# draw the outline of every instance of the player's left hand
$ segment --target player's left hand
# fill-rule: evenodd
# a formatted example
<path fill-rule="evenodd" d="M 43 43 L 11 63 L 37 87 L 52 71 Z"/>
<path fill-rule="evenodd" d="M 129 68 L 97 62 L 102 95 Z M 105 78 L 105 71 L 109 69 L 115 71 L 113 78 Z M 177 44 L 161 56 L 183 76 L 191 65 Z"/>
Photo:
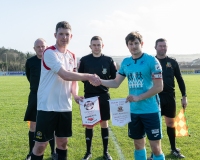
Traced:
<path fill-rule="evenodd" d="M 81 96 L 75 95 L 74 98 L 75 101 L 78 105 L 80 101 L 82 102 L 84 98 L 85 97 Z"/>
<path fill-rule="evenodd" d="M 128 95 L 126 99 L 126 102 L 136 102 L 140 101 L 140 100 L 139 96 L 129 95 Z"/>

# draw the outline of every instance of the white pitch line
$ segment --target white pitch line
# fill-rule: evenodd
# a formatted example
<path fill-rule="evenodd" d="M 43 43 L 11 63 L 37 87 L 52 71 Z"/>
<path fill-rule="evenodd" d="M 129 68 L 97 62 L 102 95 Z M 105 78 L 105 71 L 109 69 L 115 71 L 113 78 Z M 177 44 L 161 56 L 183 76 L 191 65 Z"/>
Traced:
<path fill-rule="evenodd" d="M 111 137 L 116 149 L 117 149 L 117 150 L 120 160 L 125 160 L 124 154 L 122 152 L 120 146 L 119 146 L 116 138 L 110 127 L 109 128 L 110 137 Z"/>

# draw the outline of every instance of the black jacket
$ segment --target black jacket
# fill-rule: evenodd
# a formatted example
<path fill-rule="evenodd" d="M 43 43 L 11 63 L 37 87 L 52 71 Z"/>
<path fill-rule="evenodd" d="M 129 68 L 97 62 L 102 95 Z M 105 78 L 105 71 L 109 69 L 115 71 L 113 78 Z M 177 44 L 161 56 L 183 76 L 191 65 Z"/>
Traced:
<path fill-rule="evenodd" d="M 26 76 L 30 84 L 30 91 L 36 93 L 37 93 L 38 88 L 39 84 L 41 69 L 41 59 L 40 59 L 36 56 L 34 56 L 28 59 L 27 60 L 25 66 Z"/>

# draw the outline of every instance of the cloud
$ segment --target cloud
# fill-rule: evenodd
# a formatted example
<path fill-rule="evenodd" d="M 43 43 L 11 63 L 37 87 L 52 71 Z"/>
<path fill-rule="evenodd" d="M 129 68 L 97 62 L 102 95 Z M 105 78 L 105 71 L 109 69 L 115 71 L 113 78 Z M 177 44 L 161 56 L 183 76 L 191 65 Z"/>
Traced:
<path fill-rule="evenodd" d="M 118 10 L 115 10 L 111 15 L 107 15 L 105 19 L 101 21 L 99 20 L 92 20 L 89 25 L 92 29 L 102 37 L 105 44 L 105 46 L 104 51 L 109 55 L 128 55 L 129 53 L 127 50 L 125 43 L 125 39 L 126 35 L 132 31 L 137 31 L 142 28 L 141 23 L 139 23 L 141 18 L 139 14 L 137 14 L 129 13 Z"/>
<path fill-rule="evenodd" d="M 193 3 L 178 0 L 170 0 L 168 1 L 162 1 L 162 3 L 157 1 L 150 3 L 141 4 L 137 7 L 133 7 L 133 9 L 122 10 L 113 10 L 113 12 L 108 12 L 107 15 L 101 16 L 102 17 L 97 16 L 98 19 L 94 19 L 94 18 L 90 21 L 88 26 L 90 34 L 94 35 L 98 35 L 102 37 L 105 45 L 103 52 L 108 55 L 130 55 L 130 54 L 125 44 L 125 39 L 126 35 L 132 31 L 139 31 L 142 35 L 144 39 L 144 46 L 143 51 L 154 55 L 155 51 L 154 47 L 156 39 L 163 37 L 167 39 L 169 45 L 168 54 L 183 54 L 196 53 L 200 52 L 198 46 L 199 43 L 198 38 L 200 35 L 199 29 L 200 25 L 198 22 L 198 16 L 200 12 L 198 9 L 197 0 Z"/>
<path fill-rule="evenodd" d="M 145 6 L 142 6 L 138 8 L 138 12 L 144 14 L 148 14 L 149 12 L 149 8 Z"/>
<path fill-rule="evenodd" d="M 117 10 L 118 11 L 114 11 L 111 15 L 107 15 L 105 20 L 102 21 L 98 20 L 92 20 L 89 25 L 92 28 L 97 31 L 101 33 L 105 32 L 109 32 L 111 31 L 113 32 L 122 31 L 122 30 L 127 32 L 128 31 L 132 30 L 133 28 L 137 28 L 139 27 L 137 23 L 139 21 L 140 17 L 138 14 L 128 14 L 128 13 Z"/>

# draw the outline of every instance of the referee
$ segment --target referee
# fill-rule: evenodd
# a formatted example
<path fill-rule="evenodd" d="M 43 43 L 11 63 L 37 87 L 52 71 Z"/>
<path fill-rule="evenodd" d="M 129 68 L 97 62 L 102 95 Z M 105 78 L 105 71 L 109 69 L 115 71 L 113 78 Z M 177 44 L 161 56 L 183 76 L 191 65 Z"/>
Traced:
<path fill-rule="evenodd" d="M 166 124 L 167 126 L 167 132 L 169 139 L 171 147 L 171 154 L 178 158 L 185 158 L 185 156 L 184 155 L 180 153 L 180 149 L 176 148 L 175 137 L 175 129 L 174 122 L 176 114 L 176 110 L 175 91 L 175 87 L 174 76 L 176 79 L 180 90 L 182 95 L 181 104 L 185 110 L 187 104 L 187 100 L 186 89 L 185 84 L 180 71 L 179 66 L 177 62 L 174 58 L 171 58 L 166 55 L 167 49 L 167 43 L 166 39 L 161 38 L 156 40 L 155 45 L 156 53 L 157 51 L 156 58 L 159 60 L 162 67 L 163 73 L 162 71 L 164 87 L 162 92 L 159 93 L 160 100 L 161 104 L 161 114 L 164 115 Z"/>
<path fill-rule="evenodd" d="M 92 53 L 81 58 L 79 64 L 78 72 L 83 73 L 97 74 L 101 79 L 105 79 L 106 80 L 111 79 L 115 79 L 117 70 L 114 62 L 112 58 L 104 55 L 101 51 L 102 51 L 104 45 L 103 44 L 102 38 L 98 36 L 93 36 L 90 42 L 90 46 Z M 107 160 L 112 160 L 112 157 L 109 155 L 108 150 L 108 140 L 109 134 L 108 125 L 108 121 L 110 118 L 110 112 L 109 103 L 108 101 L 110 98 L 107 87 L 101 85 L 97 87 L 91 85 L 88 81 L 84 81 L 84 93 L 85 91 L 84 97 L 87 98 L 93 97 L 95 96 L 99 96 L 100 109 L 101 119 L 100 126 L 101 124 L 101 133 L 103 144 L 103 158 Z M 81 160 L 89 160 L 92 156 L 91 152 L 91 148 L 93 133 L 93 127 L 89 127 L 87 126 L 85 130 L 85 134 L 87 150 L 85 155 L 83 159 Z"/>
<path fill-rule="evenodd" d="M 32 149 L 35 143 L 34 139 L 34 135 L 36 126 L 36 122 L 37 106 L 37 93 L 39 84 L 41 68 L 41 60 L 43 51 L 46 49 L 47 45 L 45 40 L 41 38 L 40 38 L 36 40 L 34 44 L 34 49 L 36 53 L 36 55 L 28 59 L 27 60 L 25 66 L 26 76 L 30 84 L 30 93 L 28 99 L 28 105 L 25 113 L 24 120 L 25 121 L 30 121 L 30 127 L 28 135 L 29 139 L 29 153 L 26 158 L 28 160 L 32 151 Z M 53 160 L 55 156 L 54 149 L 55 151 L 55 142 L 54 137 L 53 139 L 49 141 L 49 143 L 51 147 L 51 154 Z"/>

